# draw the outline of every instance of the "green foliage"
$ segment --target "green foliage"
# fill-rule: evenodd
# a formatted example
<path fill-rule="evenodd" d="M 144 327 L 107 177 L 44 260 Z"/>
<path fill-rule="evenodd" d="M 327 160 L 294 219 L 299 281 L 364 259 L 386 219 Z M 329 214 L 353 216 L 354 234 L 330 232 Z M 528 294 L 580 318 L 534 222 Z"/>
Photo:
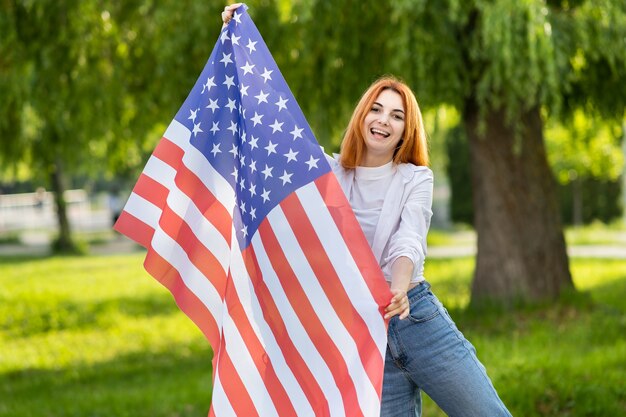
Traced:
<path fill-rule="evenodd" d="M 610 121 L 586 118 L 580 113 L 576 113 L 571 125 L 552 123 L 548 127 L 546 135 L 546 144 L 548 156 L 553 173 L 558 180 L 557 194 L 562 219 L 565 224 L 588 223 L 598 220 L 605 222 L 609 222 L 619 218 L 623 211 L 621 203 L 620 174 L 623 168 L 623 156 L 619 147 L 618 129 Z M 450 213 L 452 221 L 468 224 L 473 224 L 474 211 L 472 201 L 471 173 L 469 159 L 469 147 L 464 130 L 458 127 L 449 130 L 446 139 L 446 151 L 449 162 L 445 168 L 451 188 Z"/>
<path fill-rule="evenodd" d="M 621 203 L 622 192 L 620 182 L 603 179 L 593 178 L 587 178 L 575 181 L 565 185 L 558 185 L 558 196 L 561 207 L 561 216 L 564 223 L 570 225 L 590 224 L 596 221 L 607 223 L 611 222 L 622 217 L 624 208 Z"/>
<path fill-rule="evenodd" d="M 210 404 L 211 380 L 211 351 L 203 336 L 177 308 L 171 296 L 140 267 L 143 253 L 129 256 L 29 258 L 0 258 L 0 399 L 0 416 L 23 417 L 40 414 L 43 409 L 49 416 L 179 416 L 206 415 Z M 469 301 L 469 289 L 473 258 L 427 260 L 426 272 L 435 292 L 448 308 L 460 328 L 476 347 L 499 393 L 514 415 L 530 417 L 564 415 L 573 417 L 624 415 L 626 400 L 621 385 L 626 373 L 622 358 L 626 353 L 626 345 L 622 336 L 625 330 L 626 264 L 623 260 L 573 260 L 572 269 L 577 287 L 589 295 L 592 301 L 580 297 L 547 306 L 534 307 L 515 312 L 484 311 L 479 315 L 465 309 Z M 424 417 L 444 416 L 428 399 L 424 411 Z"/>
<path fill-rule="evenodd" d="M 578 179 L 592 178 L 616 181 L 621 174 L 624 166 L 624 156 L 620 147 L 622 133 L 620 124 L 586 115 L 580 110 L 576 110 L 568 124 L 551 122 L 546 127 L 545 135 L 547 152 L 550 163 L 556 178 L 562 184 L 568 184 L 572 181 Z"/>
<path fill-rule="evenodd" d="M 465 133 L 461 125 L 458 125 L 449 131 L 445 139 L 446 147 L 446 152 L 449 161 L 446 167 L 446 173 L 449 181 L 450 189 L 450 217 L 453 222 L 458 223 L 463 223 L 472 225 L 474 221 L 473 198 L 469 149 L 467 138 Z"/>
<path fill-rule="evenodd" d="M 626 94 L 624 78 L 625 58 L 626 5 L 612 0 L 567 2 L 527 0 L 521 1 L 397 0 L 386 2 L 345 0 L 292 2 L 259 0 L 247 2 L 253 17 L 322 144 L 335 148 L 353 107 L 365 87 L 381 74 L 394 73 L 409 82 L 414 88 L 424 109 L 450 103 L 461 112 L 469 99 L 484 109 L 506 107 L 510 116 L 537 105 L 545 106 L 552 113 L 591 105 L 605 115 L 622 116 Z M 45 172 L 52 156 L 61 153 L 68 170 L 102 174 L 102 170 L 133 177 L 196 79 L 216 39 L 220 24 L 219 13 L 224 4 L 213 2 L 135 0 L 126 2 L 62 0 L 24 1 L 2 2 L 0 17 L 0 109 L 0 156 L 6 162 L 27 161 L 38 172 Z"/>
<path fill-rule="evenodd" d="M 298 17 L 292 27 L 301 35 L 301 40 L 293 51 L 295 58 L 291 67 L 281 68 L 290 84 L 320 143 L 332 149 L 338 147 L 343 128 L 347 125 L 352 110 L 367 86 L 376 78 L 394 70 L 390 62 L 393 56 L 393 51 L 388 45 L 396 30 L 393 25 L 381 24 L 381 20 L 391 15 L 393 6 L 387 2 L 367 2 L 352 0 L 337 0 L 332 2 L 324 1 L 301 2 L 293 8 Z"/>
<path fill-rule="evenodd" d="M 504 108 L 513 123 L 523 111 L 541 106 L 554 115 L 566 115 L 582 106 L 595 108 L 605 116 L 622 118 L 626 98 L 626 44 L 626 6 L 616 1 L 547 2 L 536 0 L 515 1 L 447 0 L 432 2 L 421 0 L 395 0 L 391 2 L 359 2 L 351 0 L 299 2 L 293 10 L 302 16 L 297 22 L 304 34 L 299 55 L 292 68 L 286 69 L 288 81 L 294 80 L 298 92 L 297 96 L 316 131 L 325 132 L 319 137 L 324 143 L 326 132 L 337 132 L 345 123 L 361 91 L 376 77 L 391 72 L 406 80 L 417 92 L 419 102 L 427 109 L 448 103 L 461 111 L 470 104 L 479 106 L 483 114 L 490 109 Z"/>

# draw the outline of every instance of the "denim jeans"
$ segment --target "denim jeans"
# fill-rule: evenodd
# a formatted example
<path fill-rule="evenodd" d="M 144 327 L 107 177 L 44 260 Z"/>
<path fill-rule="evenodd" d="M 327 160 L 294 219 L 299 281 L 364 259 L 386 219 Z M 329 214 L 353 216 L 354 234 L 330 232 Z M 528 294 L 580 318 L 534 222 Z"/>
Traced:
<path fill-rule="evenodd" d="M 421 413 L 421 390 L 427 393 L 449 417 L 488 417 L 511 416 L 498 395 L 483 366 L 477 358 L 475 349 L 457 328 L 444 307 L 430 290 L 430 284 L 423 282 L 409 291 L 410 316 L 400 321 L 396 315 L 389 321 L 388 338 L 383 384 L 381 417 L 419 417 Z"/>

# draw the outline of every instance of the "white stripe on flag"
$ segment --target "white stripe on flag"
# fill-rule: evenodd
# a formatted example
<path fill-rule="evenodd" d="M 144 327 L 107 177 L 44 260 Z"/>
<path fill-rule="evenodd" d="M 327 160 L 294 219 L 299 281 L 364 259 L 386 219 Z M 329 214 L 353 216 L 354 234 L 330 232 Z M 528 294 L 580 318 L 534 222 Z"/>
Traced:
<path fill-rule="evenodd" d="M 151 243 L 151 248 L 170 264 L 180 275 L 185 285 L 208 309 L 217 324 L 219 330 L 222 325 L 222 318 L 221 314 L 223 302 L 217 290 L 195 265 L 190 261 L 186 253 L 176 240 L 171 237 L 161 229 L 157 228 Z"/>
<path fill-rule="evenodd" d="M 170 124 L 164 135 L 167 139 L 174 143 L 184 151 L 183 161 L 186 167 L 195 173 L 214 196 L 216 196 L 230 214 L 236 203 L 234 191 L 230 185 L 215 168 L 211 165 L 203 154 L 190 143 L 191 132 L 183 125 L 174 119 Z"/>
<path fill-rule="evenodd" d="M 321 323 L 328 334 L 332 338 L 343 358 L 356 391 L 359 404 L 362 410 L 371 410 L 379 407 L 378 395 L 372 384 L 361 362 L 358 347 L 338 316 L 320 284 L 318 279 L 325 279 L 329 277 L 317 277 L 311 267 L 299 244 L 291 228 L 283 227 L 275 227 L 274 231 L 277 239 L 295 275 L 312 304 L 316 307 L 316 312 Z M 270 224 L 289 224 L 279 205 L 267 215 Z M 348 295 L 358 299 L 363 295 L 348 292 Z M 311 183 L 302 188 L 316 187 L 315 183 Z M 318 211 L 327 211 L 323 206 L 317 206 Z M 315 205 L 307 201 L 305 205 Z M 350 279 L 356 279 L 353 274 Z M 338 244 L 345 240 L 341 239 Z"/>
<path fill-rule="evenodd" d="M 315 414 L 298 381 L 289 367 L 269 326 L 263 317 L 263 312 L 256 295 L 242 258 L 241 251 L 232 250 L 231 269 L 232 281 L 239 298 L 254 331 L 263 346 L 268 357 L 276 372 L 277 376 L 290 399 L 298 416 L 314 416 Z"/>
<path fill-rule="evenodd" d="M 244 341 L 231 317 L 225 312 L 223 326 L 223 342 L 228 354 L 232 360 L 233 365 L 242 382 L 245 387 L 256 410 L 262 410 L 262 416 L 274 416 L 278 417 L 278 413 L 266 387 L 265 383 L 256 366 Z"/>
<path fill-rule="evenodd" d="M 361 296 L 353 297 L 353 304 L 365 322 L 380 351 L 381 357 L 385 358 L 387 334 L 385 324 L 378 311 L 378 306 L 370 294 L 370 291 L 364 280 L 360 278 L 360 272 L 342 236 L 328 210 L 316 210 L 318 206 L 325 203 L 317 187 L 307 187 L 299 188 L 296 192 L 301 201 L 308 201 L 303 207 L 316 232 L 346 291 L 351 296 L 361 294 Z"/>
<path fill-rule="evenodd" d="M 132 192 L 124 208 L 124 210 L 152 228 L 155 229 L 159 227 L 158 222 L 162 213 L 162 209 L 137 194 L 133 193 Z"/>
<path fill-rule="evenodd" d="M 238 417 L 229 400 L 225 392 L 219 376 L 219 373 L 217 367 L 214 371 L 215 378 L 212 393 L 211 402 L 211 406 L 216 417 Z"/>
<path fill-rule="evenodd" d="M 149 160 L 144 170 L 144 174 L 165 186 L 169 191 L 167 202 L 168 207 L 186 222 L 196 237 L 215 257 L 221 265 L 225 273 L 229 267 L 230 249 L 227 243 L 221 234 L 212 223 L 205 218 L 192 200 L 183 192 L 177 186 L 174 179 L 177 171 L 169 165 L 157 158 L 152 156 Z"/>
<path fill-rule="evenodd" d="M 184 250 L 179 246 L 177 242 L 161 229 L 157 221 L 161 216 L 161 210 L 153 204 L 139 195 L 132 193 L 124 210 L 131 214 L 154 229 L 155 230 L 150 247 L 178 271 L 186 287 L 198 297 L 198 298 L 208 309 L 218 325 L 221 326 L 221 317 L 216 317 L 215 312 L 221 311 L 222 301 L 219 295 L 215 289 L 206 278 L 189 260 Z"/>
<path fill-rule="evenodd" d="M 251 243 L 256 255 L 259 267 L 262 272 L 264 280 L 278 309 L 290 338 L 327 398 L 329 403 L 331 416 L 345 416 L 345 411 L 342 396 L 327 365 L 308 335 L 293 308 L 272 266 L 258 233 L 255 233 Z"/>

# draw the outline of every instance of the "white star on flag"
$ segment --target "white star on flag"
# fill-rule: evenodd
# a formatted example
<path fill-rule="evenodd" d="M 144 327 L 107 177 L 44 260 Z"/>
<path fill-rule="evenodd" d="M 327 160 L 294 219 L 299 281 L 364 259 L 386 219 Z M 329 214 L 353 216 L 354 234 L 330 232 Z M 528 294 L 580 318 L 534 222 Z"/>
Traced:
<path fill-rule="evenodd" d="M 260 75 L 264 78 L 264 82 L 267 83 L 267 81 L 271 80 L 271 74 L 273 71 L 274 70 L 269 70 L 266 68 L 264 68 L 264 72 Z"/>
<path fill-rule="evenodd" d="M 278 106 L 278 110 L 279 112 L 282 110 L 287 108 L 286 105 L 286 104 L 288 100 L 281 97 L 280 97 L 278 102 L 274 103 Z"/>
<path fill-rule="evenodd" d="M 272 125 L 269 126 L 272 128 L 272 133 L 276 133 L 277 131 L 282 132 L 282 126 L 284 123 L 285 122 L 280 122 L 280 124 L 276 118 L 274 122 Z"/>

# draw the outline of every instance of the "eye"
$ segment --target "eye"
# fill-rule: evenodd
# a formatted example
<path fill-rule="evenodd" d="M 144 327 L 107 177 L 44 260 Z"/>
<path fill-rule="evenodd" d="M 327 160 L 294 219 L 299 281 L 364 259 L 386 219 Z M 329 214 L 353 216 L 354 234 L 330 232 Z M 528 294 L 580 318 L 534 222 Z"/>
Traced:
<path fill-rule="evenodd" d="M 372 107 L 370 111 L 376 113 L 378 113 L 380 110 L 380 108 L 376 106 Z"/>
<path fill-rule="evenodd" d="M 393 115 L 394 119 L 401 121 L 405 120 L 404 119 L 404 116 L 400 114 L 397 113 Z"/>

